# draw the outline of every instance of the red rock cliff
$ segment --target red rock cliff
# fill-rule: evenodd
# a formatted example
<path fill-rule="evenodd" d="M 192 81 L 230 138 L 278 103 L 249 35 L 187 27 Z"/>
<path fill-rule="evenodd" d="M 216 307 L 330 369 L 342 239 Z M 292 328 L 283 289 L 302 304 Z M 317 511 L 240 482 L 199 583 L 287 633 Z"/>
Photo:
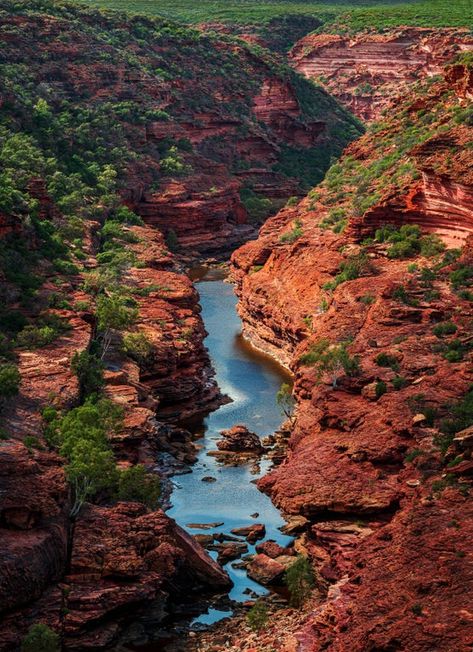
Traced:
<path fill-rule="evenodd" d="M 471 294 L 454 284 L 455 270 L 472 269 L 471 127 L 454 117 L 465 109 L 465 86 L 470 82 L 458 75 L 453 96 L 442 81 L 417 101 L 414 97 L 389 124 L 352 145 L 321 186 L 297 207 L 285 210 L 267 222 L 256 242 L 248 243 L 232 256 L 246 337 L 290 367 L 295 373 L 296 416 L 286 459 L 258 483 L 286 513 L 305 516 L 308 524 L 295 547 L 311 558 L 316 574 L 318 591 L 296 634 L 275 627 L 261 642 L 300 652 L 388 650 L 423 652 L 433 649 L 468 652 L 473 631 L 470 596 L 473 580 L 467 561 L 472 552 L 469 540 L 473 513 L 471 498 L 471 428 L 446 438 L 445 421 L 452 418 L 452 407 L 466 395 L 473 381 L 470 344 L 473 321 Z M 427 250 L 412 250 L 410 261 L 391 253 L 388 245 L 374 239 L 375 229 L 385 224 L 401 225 L 415 222 L 424 234 L 435 233 L 448 245 L 463 246 L 460 260 Z M 393 151 L 391 136 L 403 129 L 407 139 L 411 127 L 424 142 L 406 147 L 396 135 L 395 142 L 418 167 L 418 172 L 400 180 L 395 192 L 389 165 Z M 343 367 L 319 372 L 316 351 L 321 342 L 344 346 L 358 370 Z M 443 341 L 436 324 L 451 321 L 456 342 Z M 425 140 L 413 107 L 422 105 L 428 114 Z M 398 159 L 391 171 L 396 175 L 405 161 Z M 462 354 L 448 354 L 451 347 L 460 346 Z M 252 643 L 242 643 L 242 650 L 253 649 Z M 362 209 L 366 196 L 373 205 Z"/>
<path fill-rule="evenodd" d="M 290 57 L 296 70 L 320 83 L 361 119 L 369 121 L 379 117 L 388 104 L 401 95 L 408 85 L 423 78 L 440 74 L 445 63 L 461 52 L 473 49 L 473 42 L 468 32 L 459 30 L 434 30 L 427 28 L 410 28 L 401 28 L 386 34 L 360 34 L 349 37 L 332 34 L 309 35 L 301 39 L 292 49 Z"/>

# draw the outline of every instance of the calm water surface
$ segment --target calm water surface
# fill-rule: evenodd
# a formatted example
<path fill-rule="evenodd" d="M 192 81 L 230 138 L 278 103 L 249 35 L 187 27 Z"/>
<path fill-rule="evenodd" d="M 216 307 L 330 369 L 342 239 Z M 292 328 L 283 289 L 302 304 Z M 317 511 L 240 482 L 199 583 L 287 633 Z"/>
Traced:
<path fill-rule="evenodd" d="M 283 519 L 268 497 L 257 489 L 254 481 L 268 469 L 269 461 L 262 461 L 260 474 L 251 473 L 251 464 L 237 467 L 223 467 L 207 452 L 216 449 L 216 441 L 220 436 L 220 431 L 236 424 L 244 424 L 252 431 L 263 437 L 274 432 L 280 425 L 282 418 L 275 399 L 280 384 L 289 380 L 288 373 L 273 360 L 251 348 L 241 337 L 241 323 L 236 311 L 236 298 L 231 284 L 218 280 L 202 280 L 196 284 L 201 297 L 202 315 L 208 335 L 206 342 L 216 374 L 217 381 L 222 392 L 233 400 L 209 415 L 194 430 L 202 435 L 198 442 L 202 447 L 192 473 L 174 478 L 176 486 L 171 498 L 173 507 L 167 513 L 192 534 L 215 532 L 230 533 L 230 529 L 256 523 L 265 523 L 267 539 L 274 539 L 284 546 L 291 540 L 277 529 L 285 523 Z M 249 599 L 244 592 L 248 588 L 263 596 L 266 590 L 248 578 L 244 570 L 232 569 L 231 562 L 225 567 L 234 583 L 230 598 L 237 601 Z M 211 610 L 194 622 L 209 624 L 228 615 L 218 610 Z M 224 522 L 221 526 L 210 530 L 188 529 L 188 523 Z M 201 480 L 207 475 L 218 479 L 213 484 Z M 260 513 L 256 520 L 250 516 L 256 512 Z M 249 546 L 250 554 L 255 547 Z"/>

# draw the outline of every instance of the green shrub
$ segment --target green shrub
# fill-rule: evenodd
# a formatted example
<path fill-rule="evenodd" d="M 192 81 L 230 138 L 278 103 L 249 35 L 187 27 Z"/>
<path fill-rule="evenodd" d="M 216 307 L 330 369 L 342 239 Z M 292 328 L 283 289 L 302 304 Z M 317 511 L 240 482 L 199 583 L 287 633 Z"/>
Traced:
<path fill-rule="evenodd" d="M 340 265 L 340 273 L 335 276 L 334 280 L 323 285 L 323 289 L 328 290 L 333 290 L 342 283 L 354 280 L 366 274 L 372 273 L 374 270 L 372 264 L 367 255 L 363 253 L 360 253 L 349 256 L 347 260 Z"/>
<path fill-rule="evenodd" d="M 176 233 L 173 229 L 169 229 L 166 233 L 165 240 L 167 248 L 173 253 L 179 250 L 179 242 L 178 237 Z"/>
<path fill-rule="evenodd" d="M 51 327 L 47 326 L 40 327 L 32 325 L 28 325 L 16 336 L 16 346 L 27 349 L 34 349 L 43 347 L 48 345 L 54 341 L 58 336 L 60 334 Z"/>
<path fill-rule="evenodd" d="M 266 606 L 262 600 L 258 600 L 252 607 L 249 611 L 247 615 L 247 620 L 249 625 L 252 630 L 258 632 L 263 629 L 266 625 L 268 621 L 268 611 Z"/>
<path fill-rule="evenodd" d="M 455 333 L 458 329 L 456 325 L 451 322 L 438 323 L 433 329 L 433 334 L 440 338 L 446 335 L 450 335 Z"/>
<path fill-rule="evenodd" d="M 276 401 L 281 411 L 281 413 L 292 421 L 296 402 L 293 395 L 292 391 L 292 387 L 287 383 L 282 383 L 276 395 Z"/>
<path fill-rule="evenodd" d="M 291 244 L 298 240 L 303 234 L 302 223 L 298 218 L 293 223 L 292 231 L 282 234 L 278 240 L 282 243 L 287 243 Z"/>
<path fill-rule="evenodd" d="M 446 247 L 442 240 L 438 236 L 434 234 L 424 235 L 420 240 L 420 251 L 421 255 L 427 257 L 431 257 L 439 254 L 443 252 Z"/>
<path fill-rule="evenodd" d="M 61 647 L 59 635 L 46 625 L 41 623 L 38 623 L 31 626 L 21 644 L 21 652 L 60 652 Z"/>
<path fill-rule="evenodd" d="M 402 389 L 408 385 L 408 383 L 407 379 L 401 376 L 397 376 L 391 381 L 395 391 L 398 391 Z"/>
<path fill-rule="evenodd" d="M 120 472 L 118 480 L 118 499 L 124 501 L 132 501 L 141 502 L 151 509 L 157 508 L 161 490 L 160 479 L 156 474 L 148 473 L 143 465 L 136 465 Z"/>
<path fill-rule="evenodd" d="M 81 403 L 88 397 L 99 392 L 102 388 L 104 384 L 103 371 L 103 364 L 99 358 L 87 350 L 80 351 L 75 351 L 71 361 L 71 369 L 78 379 L 80 391 L 80 399 Z"/>
<path fill-rule="evenodd" d="M 128 333 L 123 338 L 123 351 L 140 365 L 144 365 L 148 362 L 153 351 L 153 346 L 144 333 Z"/>
<path fill-rule="evenodd" d="M 392 243 L 387 251 L 388 258 L 397 258 L 401 259 L 408 258 L 419 253 L 421 249 L 420 232 L 420 228 L 416 225 L 411 225 L 405 224 L 398 229 L 392 225 L 386 225 L 376 230 L 375 235 L 375 241 L 382 243 Z"/>
<path fill-rule="evenodd" d="M 24 327 L 16 336 L 16 345 L 22 348 L 31 349 L 40 348 L 49 345 L 54 341 L 62 334 L 68 331 L 71 327 L 68 321 L 53 313 L 45 313 L 38 318 L 35 324 L 31 324 Z"/>
<path fill-rule="evenodd" d="M 317 375 L 320 378 L 325 372 L 331 376 L 333 386 L 337 386 L 337 377 L 343 372 L 349 376 L 354 376 L 358 374 L 360 370 L 360 362 L 357 356 L 351 357 L 347 350 L 347 343 L 333 344 L 328 340 L 323 338 L 312 344 L 308 352 L 302 355 L 299 360 L 300 364 L 316 367 Z"/>
<path fill-rule="evenodd" d="M 396 357 L 393 355 L 384 352 L 377 355 L 375 359 L 377 365 L 381 367 L 390 367 L 393 371 L 397 371 L 399 368 L 399 364 Z"/>
<path fill-rule="evenodd" d="M 0 365 L 0 399 L 4 399 L 12 397 L 18 394 L 20 386 L 21 378 L 19 371 L 16 365 L 12 363 L 4 363 Z"/>
<path fill-rule="evenodd" d="M 37 437 L 28 435 L 23 440 L 23 442 L 25 446 L 29 451 L 30 453 L 33 449 L 42 450 L 43 446 L 40 441 Z"/>
<path fill-rule="evenodd" d="M 70 411 L 65 416 L 59 416 L 48 424 L 44 434 L 48 442 L 58 447 L 60 454 L 67 458 L 66 476 L 72 487 L 74 499 L 71 511 L 71 517 L 77 516 L 84 502 L 93 497 L 101 490 L 111 494 L 116 491 L 118 475 L 113 453 L 109 441 L 110 435 L 122 427 L 123 415 L 122 408 L 105 399 L 95 402 L 88 400 L 85 404 Z"/>
<path fill-rule="evenodd" d="M 454 289 L 458 290 L 463 287 L 467 286 L 467 287 L 473 284 L 473 267 L 462 265 L 457 269 L 450 274 L 450 281 Z"/>
<path fill-rule="evenodd" d="M 375 394 L 377 399 L 378 399 L 384 394 L 387 392 L 387 386 L 385 382 L 383 381 L 377 381 L 375 388 Z"/>
<path fill-rule="evenodd" d="M 101 334 L 102 342 L 102 360 L 107 353 L 111 343 L 112 335 L 112 331 L 121 331 L 126 329 L 133 325 L 138 315 L 138 311 L 136 307 L 130 306 L 126 296 L 122 296 L 117 293 L 108 296 L 104 295 L 100 295 L 97 300 L 97 308 L 96 312 L 97 320 L 97 328 Z"/>
<path fill-rule="evenodd" d="M 292 607 L 301 608 L 310 596 L 312 589 L 315 584 L 314 575 L 310 563 L 306 557 L 300 555 L 297 559 L 285 572 L 285 582 L 290 594 L 290 603 Z"/>
<path fill-rule="evenodd" d="M 268 217 L 273 210 L 273 204 L 271 200 L 254 192 L 251 188 L 243 187 L 240 191 L 240 198 L 248 213 L 250 219 L 256 223 L 260 223 Z"/>
<path fill-rule="evenodd" d="M 16 333 L 21 330 L 25 327 L 27 323 L 26 319 L 22 313 L 16 310 L 8 310 L 4 308 L 0 308 L 0 329 L 12 333 Z"/>
<path fill-rule="evenodd" d="M 423 451 L 419 449 L 414 449 L 407 454 L 405 458 L 405 461 L 411 463 L 417 458 L 423 455 L 424 455 Z"/>

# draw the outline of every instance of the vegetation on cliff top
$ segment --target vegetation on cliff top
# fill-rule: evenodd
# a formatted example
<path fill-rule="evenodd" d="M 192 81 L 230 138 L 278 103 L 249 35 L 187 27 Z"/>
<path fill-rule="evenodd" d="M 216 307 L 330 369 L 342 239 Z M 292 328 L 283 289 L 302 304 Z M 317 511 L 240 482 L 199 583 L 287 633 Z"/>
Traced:
<path fill-rule="evenodd" d="M 411 97 L 386 111 L 381 120 L 370 126 L 367 134 L 349 148 L 346 154 L 329 169 L 322 184 L 309 194 L 309 210 L 315 209 L 318 203 L 317 214 L 326 214 L 319 226 L 338 232 L 343 231 L 350 220 L 361 218 L 373 207 L 389 200 L 395 209 L 394 197 L 404 198 L 420 177 L 424 168 L 444 177 L 453 177 L 458 182 L 468 175 L 467 152 L 473 148 L 473 133 L 471 129 L 471 106 L 456 95 L 445 80 L 437 77 L 413 85 Z M 396 257 L 396 248 L 392 247 L 392 255 Z"/>
<path fill-rule="evenodd" d="M 100 7 L 154 15 L 160 15 L 185 22 L 194 23 L 213 21 L 217 22 L 253 24 L 266 23 L 277 17 L 291 15 L 305 15 L 314 16 L 332 24 L 332 28 L 359 30 L 361 29 L 391 27 L 403 25 L 428 26 L 473 26 L 473 10 L 469 0 L 458 0 L 454 3 L 447 0 L 410 0 L 359 0 L 352 2 L 345 0 L 307 1 L 269 0 L 262 2 L 255 0 L 235 0 L 227 1 L 203 0 L 197 3 L 192 0 L 179 0 L 175 2 L 168 0 L 85 0 L 90 4 Z"/>

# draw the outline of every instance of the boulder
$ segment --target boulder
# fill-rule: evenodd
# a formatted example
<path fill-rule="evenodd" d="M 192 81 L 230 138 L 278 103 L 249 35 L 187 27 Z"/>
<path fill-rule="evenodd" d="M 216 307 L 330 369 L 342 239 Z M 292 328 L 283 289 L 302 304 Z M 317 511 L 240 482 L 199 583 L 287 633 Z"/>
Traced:
<path fill-rule="evenodd" d="M 249 431 L 247 427 L 243 425 L 236 425 L 229 429 L 221 431 L 222 439 L 217 442 L 217 446 L 220 451 L 229 452 L 237 452 L 261 454 L 264 450 L 258 435 Z"/>
<path fill-rule="evenodd" d="M 273 559 L 275 559 L 282 555 L 286 555 L 291 554 L 292 550 L 281 546 L 274 540 L 268 540 L 263 542 L 256 545 L 256 552 L 259 553 L 264 554 Z"/>
<path fill-rule="evenodd" d="M 247 568 L 247 573 L 250 578 L 263 585 L 268 585 L 280 583 L 286 568 L 283 564 L 271 558 L 265 554 L 257 554 L 250 563 Z"/>
<path fill-rule="evenodd" d="M 238 536 L 245 537 L 248 542 L 252 544 L 256 542 L 258 539 L 262 539 L 265 535 L 266 531 L 264 524 L 255 524 L 251 525 L 232 529 L 231 532 Z"/>

